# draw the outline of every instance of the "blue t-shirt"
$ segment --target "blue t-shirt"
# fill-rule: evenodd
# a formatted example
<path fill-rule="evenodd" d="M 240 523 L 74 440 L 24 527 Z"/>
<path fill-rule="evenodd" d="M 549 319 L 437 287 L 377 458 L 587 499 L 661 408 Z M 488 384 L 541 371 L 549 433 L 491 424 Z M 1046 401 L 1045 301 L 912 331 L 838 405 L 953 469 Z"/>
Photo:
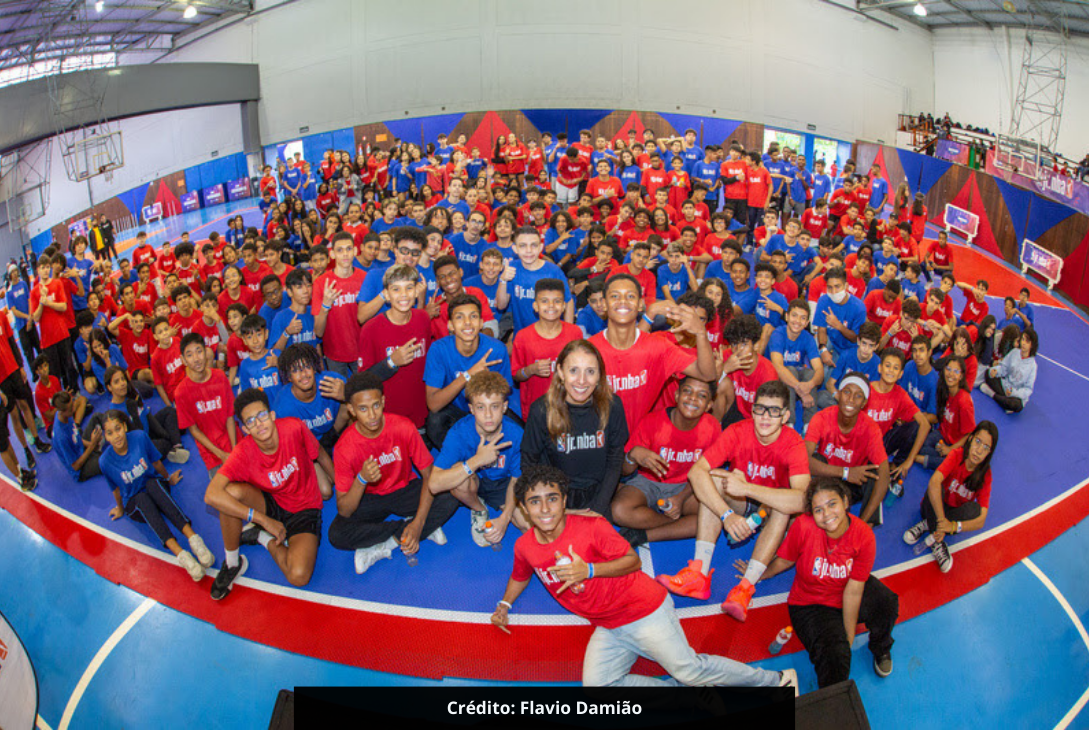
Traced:
<path fill-rule="evenodd" d="M 550 262 L 545 261 L 541 267 L 533 271 L 526 270 L 520 258 L 511 264 L 516 273 L 513 279 L 507 283 L 507 289 L 510 295 L 510 307 L 513 317 L 514 333 L 537 321 L 537 316 L 533 308 L 535 296 L 534 286 L 538 280 L 546 278 L 554 278 L 563 282 L 565 303 L 572 298 L 565 274 L 558 266 Z"/>
<path fill-rule="evenodd" d="M 607 320 L 602 318 L 595 312 L 591 306 L 586 305 L 576 314 L 575 324 L 583 330 L 585 339 L 605 330 L 607 326 Z"/>
<path fill-rule="evenodd" d="M 838 387 L 838 383 L 841 377 L 852 372 L 862 374 L 871 382 L 880 379 L 879 367 L 881 358 L 875 354 L 871 355 L 870 359 L 864 363 L 860 362 L 857 353 L 857 346 L 848 351 L 841 352 L 831 376 L 833 383 Z"/>
<path fill-rule="evenodd" d="M 782 307 L 783 315 L 767 306 L 765 302 L 765 296 L 759 290 L 754 288 L 757 294 L 753 313 L 757 318 L 761 326 L 769 324 L 776 328 L 784 324 L 783 314 L 785 314 L 789 304 L 784 295 L 772 289 L 767 296 L 772 302 Z"/>
<path fill-rule="evenodd" d="M 448 385 L 487 354 L 488 360 L 501 360 L 498 364 L 490 366 L 489 370 L 500 373 L 506 379 L 512 390 L 510 401 L 511 405 L 516 411 L 520 399 L 514 387 L 510 362 L 506 347 L 503 343 L 485 334 L 480 334 L 477 349 L 466 358 L 457 349 L 455 335 L 449 335 L 434 342 L 426 356 L 423 380 L 425 385 L 440 389 Z M 468 413 L 469 407 L 463 391 L 450 402 L 456 407 Z"/>
<path fill-rule="evenodd" d="M 812 174 L 807 170 L 801 171 L 802 178 L 793 177 L 798 173 L 797 167 L 790 173 L 792 177 L 790 185 L 790 196 L 793 201 L 806 203 L 806 188 L 812 188 L 813 180 Z"/>
<path fill-rule="evenodd" d="M 465 200 L 460 200 L 456 203 L 451 201 L 447 198 L 444 198 L 435 205 L 438 207 L 448 209 L 450 212 L 457 211 L 461 212 L 467 219 L 471 211 Z"/>
<path fill-rule="evenodd" d="M 357 303 L 369 302 L 380 296 L 384 288 L 384 277 L 386 266 L 376 269 L 372 264 L 372 268 L 367 274 L 356 298 Z M 374 316 L 386 312 L 389 308 L 388 302 L 383 301 L 381 305 Z"/>
<path fill-rule="evenodd" d="M 272 407 L 278 418 L 291 417 L 301 420 L 316 438 L 321 438 L 333 427 L 341 405 L 339 401 L 323 396 L 320 390 L 320 384 L 323 379 L 330 378 L 345 381 L 344 376 L 328 371 L 316 374 L 316 381 L 319 387 L 313 400 L 308 403 L 301 402 L 294 394 L 292 387 L 286 385 L 280 388 Z"/>
<path fill-rule="evenodd" d="M 888 182 L 882 178 L 877 178 L 871 182 L 871 195 L 869 205 L 879 211 L 883 206 L 888 193 Z"/>
<path fill-rule="evenodd" d="M 759 293 L 756 287 L 750 284 L 748 288 L 744 291 L 735 291 L 732 279 L 728 277 L 725 280 L 729 291 L 732 303 L 740 309 L 743 314 L 754 314 Z"/>
<path fill-rule="evenodd" d="M 467 161 L 465 168 L 470 181 L 475 181 L 479 176 L 485 165 L 485 161 L 480 158 L 475 158 Z"/>
<path fill-rule="evenodd" d="M 91 364 L 92 370 L 95 376 L 101 384 L 105 385 L 105 371 L 109 366 L 114 365 L 122 368 L 128 371 L 128 365 L 122 353 L 120 348 L 116 345 L 111 344 L 108 351 L 109 360 L 109 364 L 100 364 L 97 359 L 92 357 Z M 78 341 L 82 341 L 82 338 L 77 338 Z"/>
<path fill-rule="evenodd" d="M 704 155 L 702 148 L 696 146 L 684 150 L 683 155 L 685 160 L 684 169 L 691 176 L 696 165 L 703 161 Z"/>
<path fill-rule="evenodd" d="M 874 276 L 868 281 L 865 291 L 865 295 L 869 295 L 872 291 L 879 290 L 883 290 L 887 283 L 883 281 L 878 276 Z"/>
<path fill-rule="evenodd" d="M 482 236 L 475 244 L 466 241 L 464 231 L 450 236 L 449 241 L 453 248 L 457 259 L 462 269 L 464 277 L 473 277 L 479 273 L 479 263 L 481 254 L 489 247 L 487 241 Z"/>
<path fill-rule="evenodd" d="M 261 306 L 258 313 L 265 321 L 267 327 L 271 329 L 271 325 L 279 314 L 289 310 L 291 302 L 289 297 L 285 291 L 280 306 L 274 309 L 266 303 Z"/>
<path fill-rule="evenodd" d="M 118 455 L 112 446 L 107 444 L 99 458 L 99 465 L 110 486 L 120 491 L 122 504 L 127 504 L 130 499 L 145 489 L 148 480 L 157 476 L 152 464 L 161 461 L 162 456 L 144 431 L 134 430 L 127 434 L 127 450 L 124 456 Z"/>
<path fill-rule="evenodd" d="M 876 248 L 873 253 L 873 266 L 875 271 L 880 272 L 882 271 L 885 264 L 889 262 L 896 264 L 897 268 L 899 268 L 899 258 L 895 253 L 887 256 L 884 253 L 882 248 Z"/>
<path fill-rule="evenodd" d="M 700 181 L 707 185 L 709 190 L 714 186 L 720 176 L 721 170 L 721 163 L 713 162 L 706 162 L 701 160 L 694 164 L 690 173 L 693 182 Z"/>
<path fill-rule="evenodd" d="M 297 192 L 301 192 L 301 184 L 304 178 L 301 170 L 297 167 L 290 167 L 283 173 L 282 180 L 286 192 L 297 189 Z"/>
<path fill-rule="evenodd" d="M 820 198 L 824 198 L 827 202 L 832 191 L 832 180 L 827 174 L 813 175 L 813 202 Z"/>
<path fill-rule="evenodd" d="M 780 159 L 776 161 L 769 160 L 764 164 L 772 175 L 786 175 L 792 166 L 786 160 Z M 781 192 L 784 181 L 780 178 L 772 177 L 771 180 L 773 195 L 777 195 Z"/>
<path fill-rule="evenodd" d="M 559 157 L 563 154 L 562 150 L 568 145 L 565 144 L 562 149 L 559 142 L 554 142 L 544 148 L 544 158 L 547 170 L 550 178 L 555 178 L 558 168 Z M 556 153 L 550 162 L 549 158 L 554 152 Z"/>
<path fill-rule="evenodd" d="M 914 297 L 921 303 L 925 302 L 927 289 L 926 284 L 923 280 L 919 279 L 914 283 L 905 278 L 900 280 L 903 298 Z"/>
<path fill-rule="evenodd" d="M 370 232 L 378 234 L 391 230 L 402 225 L 399 219 L 396 218 L 391 224 L 385 221 L 384 217 L 380 217 L 373 222 L 370 227 Z"/>
<path fill-rule="evenodd" d="M 269 326 L 269 335 L 268 342 L 276 345 L 281 335 L 297 316 L 302 325 L 301 331 L 294 335 L 288 335 L 285 344 L 285 348 L 293 344 L 304 343 L 318 344 L 320 341 L 315 332 L 315 319 L 308 308 L 304 313 L 298 314 L 289 309 L 280 311 Z"/>
<path fill-rule="evenodd" d="M 580 229 L 577 228 L 572 231 L 570 236 L 561 243 L 549 256 L 554 261 L 559 261 L 565 256 L 574 255 L 586 233 Z M 555 229 L 550 228 L 545 232 L 544 241 L 545 248 L 556 242 L 560 235 Z"/>
<path fill-rule="evenodd" d="M 642 170 L 638 165 L 632 165 L 620 171 L 618 175 L 622 186 L 626 192 L 627 186 L 631 183 L 641 184 Z"/>
<path fill-rule="evenodd" d="M 856 253 L 860 250 L 862 246 L 868 242 L 866 238 L 857 239 L 852 235 L 843 239 L 844 251 L 845 256 L 852 253 Z"/>
<path fill-rule="evenodd" d="M 783 358 L 783 365 L 790 367 L 808 368 L 813 360 L 819 357 L 819 349 L 815 339 L 811 333 L 803 329 L 796 340 L 791 340 L 785 324 L 776 328 L 769 339 L 768 348 L 769 354 L 773 352 L 779 353 Z"/>
<path fill-rule="evenodd" d="M 442 469 L 450 469 L 456 463 L 465 461 L 475 455 L 479 446 L 481 437 L 477 430 L 474 416 L 470 415 L 458 421 L 447 433 L 440 452 L 435 458 L 434 467 Z M 496 462 L 478 470 L 477 475 L 490 482 L 504 482 L 504 487 L 507 480 L 518 477 L 521 473 L 521 463 L 520 452 L 524 429 L 508 417 L 504 417 L 502 423 L 502 442 L 511 442 L 510 446 L 501 451 Z"/>
<path fill-rule="evenodd" d="M 92 275 L 92 270 L 94 265 L 92 261 L 85 259 L 77 261 L 69 254 L 68 259 L 68 266 L 79 271 L 78 277 L 82 283 L 84 294 L 81 296 L 77 294 L 72 294 L 72 309 L 77 311 L 87 308 L 87 299 L 86 295 L 90 292 L 90 287 Z"/>
<path fill-rule="evenodd" d="M 73 343 L 73 350 L 76 358 L 81 367 L 86 362 L 89 352 L 89 342 L 83 339 L 83 337 L 77 335 Z"/>
<path fill-rule="evenodd" d="M 433 262 L 429 261 L 426 265 L 419 263 L 415 266 L 425 284 L 426 288 L 426 299 L 430 300 L 436 295 L 437 287 L 437 280 L 434 271 Z"/>
<path fill-rule="evenodd" d="M 455 148 L 448 145 L 446 146 L 438 146 L 435 150 L 435 156 L 441 160 L 443 164 L 449 163 Z"/>
<path fill-rule="evenodd" d="M 1023 305 L 1018 304 L 1017 308 L 1024 313 L 1030 324 L 1034 324 L 1035 311 L 1033 305 L 1027 303 Z"/>
<path fill-rule="evenodd" d="M 909 360 L 905 366 L 900 380 L 900 384 L 908 394 L 919 409 L 925 413 L 937 414 L 937 391 L 939 376 L 938 371 L 934 368 L 925 376 L 920 375 L 914 360 Z"/>
<path fill-rule="evenodd" d="M 17 309 L 25 314 L 29 315 L 29 289 L 27 283 L 20 278 L 14 284 L 10 285 L 7 291 L 7 299 L 8 307 Z M 25 327 L 27 320 L 16 318 L 16 328 Z"/>
<path fill-rule="evenodd" d="M 54 450 L 68 473 L 74 477 L 79 477 L 77 472 L 71 465 L 83 454 L 84 448 L 81 437 L 81 432 L 73 417 L 66 422 L 62 422 L 60 418 L 55 418 L 52 433 Z"/>
<path fill-rule="evenodd" d="M 247 353 L 241 360 L 237 370 L 238 385 L 236 391 L 236 395 L 249 388 L 258 388 L 263 389 L 271 402 L 275 402 L 280 386 L 279 372 L 277 367 L 269 367 L 265 364 L 269 353 L 255 360 Z M 280 354 L 273 350 L 272 353 Z"/>
<path fill-rule="evenodd" d="M 855 348 L 856 344 L 848 339 L 839 331 L 827 325 L 827 315 L 830 311 L 849 329 L 857 333 L 860 327 L 865 323 L 867 316 L 865 306 L 862 301 L 855 297 L 849 295 L 843 304 L 835 304 L 827 294 L 822 294 L 816 306 L 813 322 L 815 328 L 825 327 L 827 331 L 829 347 L 839 355 Z"/>
<path fill-rule="evenodd" d="M 496 299 L 500 281 L 498 277 L 493 284 L 488 284 L 484 282 L 482 276 L 478 275 L 463 280 L 463 287 L 474 287 L 480 290 L 484 294 L 493 313 L 501 311 L 497 306 Z"/>
<path fill-rule="evenodd" d="M 803 273 L 815 254 L 812 247 L 805 247 L 798 243 L 791 245 L 787 243 L 784 234 L 776 234 L 769 239 L 765 247 L 765 251 L 769 256 L 776 251 L 784 251 L 788 256 L 788 270 L 795 276 L 799 276 Z"/>
<path fill-rule="evenodd" d="M 668 265 L 664 265 L 657 268 L 656 275 L 657 296 L 664 299 L 663 288 L 667 287 L 672 298 L 676 300 L 688 291 L 690 283 L 687 270 L 682 266 L 678 272 L 672 271 Z"/>
<path fill-rule="evenodd" d="M 609 164 L 609 172 L 610 176 L 614 174 L 616 165 L 615 155 L 610 151 L 599 151 L 595 149 L 591 154 L 591 161 L 590 170 L 595 173 L 597 172 L 597 163 L 604 158 Z"/>

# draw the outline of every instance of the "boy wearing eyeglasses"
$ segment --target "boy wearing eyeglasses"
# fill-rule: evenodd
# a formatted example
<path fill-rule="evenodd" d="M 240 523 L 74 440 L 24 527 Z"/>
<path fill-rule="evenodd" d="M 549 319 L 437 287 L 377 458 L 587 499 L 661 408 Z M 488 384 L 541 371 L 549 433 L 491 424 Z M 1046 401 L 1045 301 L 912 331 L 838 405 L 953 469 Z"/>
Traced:
<path fill-rule="evenodd" d="M 385 269 L 370 272 L 364 281 L 356 299 L 358 306 L 357 318 L 359 323 L 365 323 L 376 315 L 386 312 L 389 308 L 388 297 L 385 289 L 384 278 Z M 400 227 L 392 230 L 394 258 L 394 265 L 404 265 L 416 268 L 427 245 L 427 235 L 420 229 L 409 227 Z M 417 286 L 416 297 L 416 306 L 423 308 L 426 291 L 426 282 L 420 281 Z"/>
<path fill-rule="evenodd" d="M 302 420 L 289 417 L 277 419 L 266 394 L 260 389 L 252 388 L 244 391 L 234 403 L 233 410 L 247 437 L 238 443 L 208 486 L 204 501 L 218 510 L 225 551 L 224 563 L 211 588 L 212 599 L 221 600 L 229 593 L 235 580 L 247 571 L 248 561 L 240 553 L 240 545 L 263 545 L 292 586 L 305 586 L 311 578 L 322 533 L 321 511 L 323 499 L 319 486 L 315 462 L 328 473 L 333 473 L 333 461 Z"/>
<path fill-rule="evenodd" d="M 183 336 L 180 346 L 182 361 L 185 366 L 185 374 L 175 391 L 175 401 L 179 428 L 188 431 L 196 442 L 202 459 L 212 476 L 229 456 L 237 440 L 235 425 L 232 415 L 235 400 L 225 373 L 221 370 L 211 367 L 211 358 L 202 336 L 195 332 Z"/>

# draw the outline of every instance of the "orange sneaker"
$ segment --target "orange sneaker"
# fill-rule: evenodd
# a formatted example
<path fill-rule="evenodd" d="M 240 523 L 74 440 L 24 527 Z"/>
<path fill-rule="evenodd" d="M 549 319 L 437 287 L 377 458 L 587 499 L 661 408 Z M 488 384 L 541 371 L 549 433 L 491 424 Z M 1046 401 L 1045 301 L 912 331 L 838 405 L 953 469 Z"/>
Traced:
<path fill-rule="evenodd" d="M 657 576 L 656 580 L 674 594 L 706 601 L 710 596 L 710 587 L 714 569 L 711 570 L 709 575 L 705 575 L 701 572 L 699 561 L 692 560 L 675 576 L 663 575 Z"/>
<path fill-rule="evenodd" d="M 748 607 L 755 591 L 755 586 L 743 578 L 729 593 L 726 600 L 721 607 L 723 612 L 741 622 L 746 621 Z"/>

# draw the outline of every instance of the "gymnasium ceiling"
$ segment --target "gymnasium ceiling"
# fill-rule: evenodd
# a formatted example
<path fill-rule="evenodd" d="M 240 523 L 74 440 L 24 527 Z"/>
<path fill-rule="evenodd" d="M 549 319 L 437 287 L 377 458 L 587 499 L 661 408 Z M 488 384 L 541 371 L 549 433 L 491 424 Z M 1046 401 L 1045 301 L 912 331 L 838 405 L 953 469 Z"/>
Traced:
<path fill-rule="evenodd" d="M 253 8 L 253 0 L 194 0 L 190 2 L 164 2 L 159 0 L 75 0 L 0 0 L 0 74 L 5 74 L 7 83 L 25 80 L 16 76 L 32 68 L 29 78 L 42 75 L 42 71 L 62 60 L 64 71 L 91 66 L 91 57 L 98 55 L 94 65 L 114 65 L 109 55 L 142 50 L 167 50 L 182 37 L 226 17 L 250 13 Z M 183 17 L 188 5 L 196 10 L 190 18 Z"/>
<path fill-rule="evenodd" d="M 1065 27 L 1071 36 L 1089 37 L 1089 3 L 1085 0 L 924 0 L 920 3 L 915 0 L 857 0 L 857 9 L 866 15 L 878 20 L 892 16 L 930 30 L 945 30 L 953 28 L 976 27 L 995 29 L 1006 27 L 1023 30 L 1030 28 L 1057 31 Z M 915 12 L 916 5 L 921 5 L 927 10 L 923 17 Z"/>

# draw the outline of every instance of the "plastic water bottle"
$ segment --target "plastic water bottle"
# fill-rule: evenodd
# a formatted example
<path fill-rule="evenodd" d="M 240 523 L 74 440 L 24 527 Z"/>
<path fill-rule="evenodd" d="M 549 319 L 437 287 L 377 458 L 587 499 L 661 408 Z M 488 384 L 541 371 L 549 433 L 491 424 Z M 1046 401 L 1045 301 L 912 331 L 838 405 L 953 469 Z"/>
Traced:
<path fill-rule="evenodd" d="M 672 508 L 672 499 L 659 499 L 657 502 L 657 508 L 660 513 L 665 513 Z"/>
<path fill-rule="evenodd" d="M 407 564 L 410 566 L 418 566 L 418 557 L 417 553 L 409 554 L 405 554 Z M 402 545 L 402 550 L 405 541 L 403 537 L 401 541 Z"/>
<path fill-rule="evenodd" d="M 935 544 L 935 540 L 932 534 L 928 534 L 925 539 L 918 542 L 913 546 L 913 552 L 916 556 L 920 555 Z"/>
<path fill-rule="evenodd" d="M 891 482 L 888 491 L 893 495 L 898 498 L 902 497 L 904 489 L 903 484 L 903 478 Z"/>
<path fill-rule="evenodd" d="M 767 516 L 766 511 L 762 509 L 746 518 L 746 522 L 754 534 L 760 527 Z M 730 544 L 736 544 L 732 537 L 728 536 Z"/>
<path fill-rule="evenodd" d="M 555 566 L 570 565 L 573 561 L 569 556 L 565 555 L 558 551 L 555 551 Z M 585 583 L 579 583 L 571 587 L 572 592 L 579 595 L 585 588 Z"/>
<path fill-rule="evenodd" d="M 491 521 L 486 521 L 484 527 L 484 533 L 486 536 L 491 534 L 495 532 L 496 528 Z M 497 542 L 495 543 L 491 543 L 492 550 L 499 551 L 501 548 L 501 543 Z"/>
<path fill-rule="evenodd" d="M 777 635 L 770 645 L 768 651 L 773 655 L 778 654 L 785 645 L 789 641 L 793 634 L 793 630 L 792 626 L 788 626 L 779 631 Z"/>

